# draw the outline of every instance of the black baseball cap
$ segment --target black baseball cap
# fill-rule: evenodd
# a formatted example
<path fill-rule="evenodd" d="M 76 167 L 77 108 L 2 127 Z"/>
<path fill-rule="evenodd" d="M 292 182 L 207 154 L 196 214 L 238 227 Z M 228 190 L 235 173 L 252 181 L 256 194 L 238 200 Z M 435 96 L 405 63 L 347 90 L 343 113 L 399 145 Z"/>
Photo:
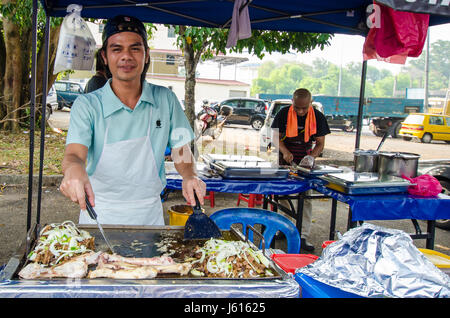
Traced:
<path fill-rule="evenodd" d="M 104 44 L 108 38 L 113 35 L 117 33 L 124 32 L 133 32 L 139 34 L 143 39 L 146 44 L 147 40 L 147 33 L 144 24 L 140 20 L 136 18 L 131 16 L 120 15 L 108 20 L 103 30 L 102 40 Z"/>

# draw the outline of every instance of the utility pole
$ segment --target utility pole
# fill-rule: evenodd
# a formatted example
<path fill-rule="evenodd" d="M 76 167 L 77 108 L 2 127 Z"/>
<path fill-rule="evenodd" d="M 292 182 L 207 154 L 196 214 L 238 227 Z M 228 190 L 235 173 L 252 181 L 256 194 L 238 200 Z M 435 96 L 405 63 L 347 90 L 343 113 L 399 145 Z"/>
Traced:
<path fill-rule="evenodd" d="M 338 87 L 338 91 L 337 95 L 340 96 L 341 96 L 341 92 L 342 74 L 342 67 L 343 49 L 343 41 L 341 38 L 340 49 L 340 67 L 339 72 Z"/>
<path fill-rule="evenodd" d="M 342 63 L 341 61 L 339 72 L 338 88 L 338 96 L 341 96 L 341 90 L 342 74 Z"/>
<path fill-rule="evenodd" d="M 425 59 L 425 74 L 424 93 L 424 111 L 427 112 L 428 112 L 428 95 L 429 97 L 428 90 L 428 86 L 429 80 L 428 82 L 429 76 L 429 35 L 430 33 L 428 29 L 427 34 L 426 44 Z"/>
<path fill-rule="evenodd" d="M 394 80 L 393 86 L 393 90 L 392 97 L 395 97 L 397 84 L 397 75 L 395 75 Z"/>

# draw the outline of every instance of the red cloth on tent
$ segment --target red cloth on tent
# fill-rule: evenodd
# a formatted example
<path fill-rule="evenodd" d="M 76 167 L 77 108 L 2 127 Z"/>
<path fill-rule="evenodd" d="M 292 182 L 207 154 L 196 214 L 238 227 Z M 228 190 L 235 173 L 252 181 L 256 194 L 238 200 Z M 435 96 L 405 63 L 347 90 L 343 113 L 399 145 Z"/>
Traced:
<path fill-rule="evenodd" d="M 396 11 L 389 7 L 380 4 L 374 3 L 375 11 L 370 17 L 372 22 L 372 26 L 366 38 L 363 49 L 363 54 L 364 60 L 375 59 L 385 61 L 391 63 L 404 64 L 406 61 L 406 57 L 418 57 L 421 53 L 426 39 L 429 22 L 429 14 L 424 14 L 400 11 Z"/>

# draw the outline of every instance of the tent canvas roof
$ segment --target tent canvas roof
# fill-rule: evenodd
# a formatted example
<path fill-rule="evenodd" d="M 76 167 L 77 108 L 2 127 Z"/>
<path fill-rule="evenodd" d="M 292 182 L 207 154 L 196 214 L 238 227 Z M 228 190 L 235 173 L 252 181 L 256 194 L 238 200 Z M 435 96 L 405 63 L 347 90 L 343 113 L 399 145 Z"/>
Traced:
<path fill-rule="evenodd" d="M 368 31 L 366 23 L 367 15 L 372 12 L 366 8 L 374 2 L 370 0 L 324 0 L 320 1 L 300 0 L 252 0 L 248 5 L 252 29 L 324 33 L 358 34 L 365 35 Z M 136 0 L 132 1 L 128 0 L 81 0 L 77 1 L 71 0 L 41 0 L 48 15 L 59 17 L 65 16 L 67 6 L 71 4 L 78 4 L 84 6 L 81 15 L 86 18 L 93 18 L 104 19 L 113 17 L 119 14 L 135 16 L 145 22 L 168 24 L 225 28 L 230 27 L 234 3 L 232 0 L 162 0 L 150 1 Z M 450 22 L 450 17 L 438 15 L 432 15 L 430 19 L 430 25 Z"/>

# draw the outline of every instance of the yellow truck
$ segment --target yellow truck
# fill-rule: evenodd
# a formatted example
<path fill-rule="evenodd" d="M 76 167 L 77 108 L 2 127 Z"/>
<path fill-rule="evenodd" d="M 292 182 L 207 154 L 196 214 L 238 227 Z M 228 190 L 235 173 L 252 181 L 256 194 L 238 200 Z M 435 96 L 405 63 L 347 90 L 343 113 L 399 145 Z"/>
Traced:
<path fill-rule="evenodd" d="M 446 93 L 446 97 L 444 98 L 439 98 L 435 97 L 433 98 L 429 98 L 428 103 L 429 104 L 427 113 L 450 116 L 450 88 Z"/>

